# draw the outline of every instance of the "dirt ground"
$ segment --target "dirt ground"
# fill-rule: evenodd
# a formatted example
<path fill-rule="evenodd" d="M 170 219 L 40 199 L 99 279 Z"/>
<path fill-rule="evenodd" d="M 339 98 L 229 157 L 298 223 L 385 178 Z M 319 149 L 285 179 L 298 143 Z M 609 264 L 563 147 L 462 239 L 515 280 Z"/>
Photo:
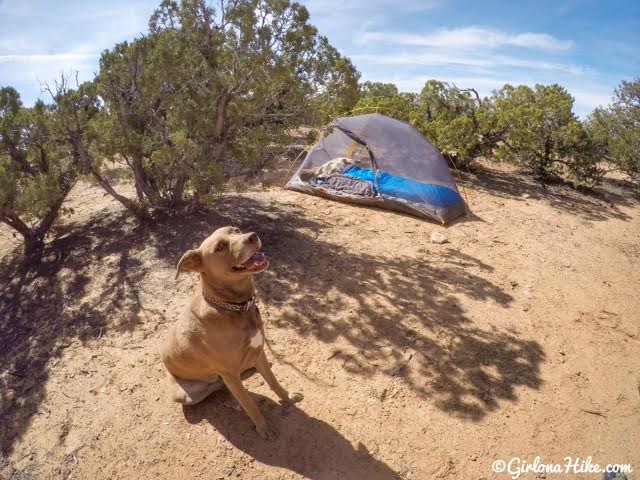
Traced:
<path fill-rule="evenodd" d="M 628 479 L 640 478 L 640 206 L 624 181 L 611 179 L 589 196 L 558 186 L 546 189 L 505 167 L 491 166 L 461 181 L 474 216 L 446 227 L 394 213 L 351 206 L 276 188 L 223 196 L 214 211 L 187 218 L 174 217 L 154 226 L 139 226 L 97 187 L 81 183 L 67 202 L 74 211 L 55 230 L 60 238 L 48 245 L 40 265 L 24 264 L 8 229 L 0 229 L 0 402 L 0 478 L 202 479 L 509 479 L 491 470 L 493 460 L 519 457 L 531 464 L 538 455 L 544 463 L 563 463 L 564 457 L 593 457 L 594 464 L 629 463 L 635 469 Z M 196 286 L 197 277 L 186 275 L 174 282 L 174 267 L 183 252 L 226 223 L 259 232 L 271 261 L 270 270 L 257 278 L 261 307 L 273 353 L 267 353 L 282 384 L 306 396 L 299 405 L 284 410 L 258 374 L 246 380 L 267 418 L 281 431 L 278 441 L 262 441 L 229 393 L 219 391 L 200 405 L 183 408 L 167 399 L 157 344 Z M 599 475 L 526 474 L 520 478 L 603 478 Z M 430 243 L 432 231 L 444 232 L 450 243 Z"/>

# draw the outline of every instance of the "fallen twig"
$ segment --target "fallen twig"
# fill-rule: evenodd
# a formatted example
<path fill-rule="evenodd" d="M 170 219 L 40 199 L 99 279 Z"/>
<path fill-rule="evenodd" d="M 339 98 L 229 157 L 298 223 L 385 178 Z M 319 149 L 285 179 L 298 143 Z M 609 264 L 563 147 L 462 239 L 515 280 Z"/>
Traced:
<path fill-rule="evenodd" d="M 593 410 L 581 409 L 581 411 L 590 414 L 600 416 L 604 418 L 606 418 L 606 415 L 598 411 Z"/>
<path fill-rule="evenodd" d="M 327 357 L 327 360 L 329 360 L 331 359 L 340 353 L 341 353 L 341 350 L 339 349 L 337 349 L 333 351 L 329 357 Z"/>
<path fill-rule="evenodd" d="M 71 396 L 67 394 L 63 391 L 60 392 L 65 396 L 65 397 L 76 400 L 76 401 L 80 401 L 79 397 Z"/>

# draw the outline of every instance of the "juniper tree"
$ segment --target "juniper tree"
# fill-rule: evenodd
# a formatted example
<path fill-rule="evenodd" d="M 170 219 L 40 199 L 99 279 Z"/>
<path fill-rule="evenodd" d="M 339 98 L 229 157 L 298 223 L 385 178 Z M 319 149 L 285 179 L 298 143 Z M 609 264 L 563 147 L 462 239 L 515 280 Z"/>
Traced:
<path fill-rule="evenodd" d="M 52 108 L 39 101 L 31 108 L 24 107 L 16 90 L 10 87 L 2 87 L 0 91 L 0 220 L 18 232 L 24 238 L 24 252 L 28 255 L 36 253 L 44 246 L 44 239 L 60 212 L 65 198 L 75 183 L 77 176 L 77 168 L 67 144 L 55 134 L 58 119 Z"/>
<path fill-rule="evenodd" d="M 573 112 L 573 97 L 562 87 L 556 84 L 550 85 L 537 85 L 533 88 L 523 85 L 515 87 L 506 85 L 494 93 L 494 101 L 498 127 L 507 130 L 505 136 L 496 151 L 497 157 L 513 161 L 522 165 L 532 171 L 543 183 L 565 175 L 575 182 L 591 184 L 600 180 L 602 172 L 598 167 L 592 143 L 584 128 Z"/>
<path fill-rule="evenodd" d="M 637 186 L 640 194 L 640 77 L 632 81 L 623 81 L 616 89 L 612 103 L 606 107 L 599 107 L 591 114 L 586 123 L 589 132 L 598 149 L 598 153 L 605 159 L 630 176 Z"/>
<path fill-rule="evenodd" d="M 186 0 L 180 3 L 165 0 L 151 17 L 149 34 L 133 41 L 120 44 L 102 55 L 97 83 L 98 94 L 104 103 L 103 112 L 96 117 L 101 135 L 97 146 L 102 157 L 123 161 L 131 173 L 136 187 L 137 203 L 145 207 L 170 208 L 192 208 L 209 203 L 219 194 L 226 179 L 233 175 L 257 171 L 289 142 L 289 134 L 296 126 L 330 117 L 333 111 L 351 108 L 357 99 L 357 71 L 308 21 L 308 11 L 300 5 L 283 0 L 262 0 L 220 1 L 214 7 L 201 0 Z"/>

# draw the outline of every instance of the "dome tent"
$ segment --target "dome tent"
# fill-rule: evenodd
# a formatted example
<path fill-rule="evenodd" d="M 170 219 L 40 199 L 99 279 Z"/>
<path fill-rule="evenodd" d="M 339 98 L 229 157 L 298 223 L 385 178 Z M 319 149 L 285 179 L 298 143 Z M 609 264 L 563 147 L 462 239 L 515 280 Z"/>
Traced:
<path fill-rule="evenodd" d="M 287 183 L 286 188 L 339 200 L 397 210 L 445 223 L 465 214 L 465 206 L 443 156 L 411 125 L 376 113 L 339 118 L 330 123 L 328 131 L 309 151 L 298 170 Z"/>

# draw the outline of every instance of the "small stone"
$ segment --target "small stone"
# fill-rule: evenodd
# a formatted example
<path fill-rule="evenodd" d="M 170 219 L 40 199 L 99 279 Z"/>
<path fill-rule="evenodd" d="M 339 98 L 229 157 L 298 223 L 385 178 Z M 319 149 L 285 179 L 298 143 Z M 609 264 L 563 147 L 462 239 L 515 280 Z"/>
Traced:
<path fill-rule="evenodd" d="M 390 374 L 392 376 L 396 376 L 400 375 L 400 374 L 405 367 L 406 366 L 405 363 L 401 362 L 399 362 L 391 369 Z"/>
<path fill-rule="evenodd" d="M 449 241 L 448 239 L 443 233 L 439 232 L 432 232 L 430 239 L 432 243 L 441 244 L 448 243 Z"/>

